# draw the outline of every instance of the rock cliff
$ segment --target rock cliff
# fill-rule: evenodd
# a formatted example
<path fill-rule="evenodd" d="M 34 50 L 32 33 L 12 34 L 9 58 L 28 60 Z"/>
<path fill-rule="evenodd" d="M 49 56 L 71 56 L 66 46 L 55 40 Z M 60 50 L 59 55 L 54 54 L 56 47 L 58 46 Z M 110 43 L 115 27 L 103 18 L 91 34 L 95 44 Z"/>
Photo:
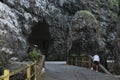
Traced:
<path fill-rule="evenodd" d="M 120 65 L 120 0 L 119 3 L 119 10 L 117 22 L 116 33 L 116 34 L 115 38 L 116 36 L 115 40 L 116 44 L 115 51 L 115 66 L 114 71 L 115 69 L 116 74 L 120 74 L 120 69 L 119 71 Z"/>
<path fill-rule="evenodd" d="M 96 52 L 99 50 L 100 34 L 100 29 L 101 29 L 98 22 L 96 18 L 90 11 L 86 10 L 83 10 L 76 12 L 74 17 L 73 15 L 71 26 L 72 24 L 71 28 L 72 42 L 72 46 L 70 52 L 72 53 L 76 53 L 80 55 L 80 53 L 83 53 L 84 52 L 91 55 L 92 54 L 98 53 Z"/>
<path fill-rule="evenodd" d="M 103 53 L 109 54 L 113 54 L 114 43 L 115 35 L 115 29 L 117 14 L 118 4 L 118 0 L 97 0 L 92 1 L 88 0 L 4 0 L 0 2 L 0 37 L 0 58 L 1 64 L 6 63 L 5 60 L 6 60 L 11 57 L 17 57 L 21 60 L 22 60 L 27 57 L 29 47 L 34 44 L 37 44 L 43 54 L 46 54 L 47 58 L 53 60 L 61 60 L 65 58 L 66 54 L 72 51 L 72 52 L 76 52 L 76 50 L 80 51 L 84 49 L 88 51 L 92 51 L 92 54 L 97 53 L 93 49 L 98 49 Z M 79 14 L 75 13 L 78 11 L 83 11 L 81 10 L 86 10 L 91 12 L 91 14 L 96 18 L 91 18 L 88 14 L 88 20 L 86 20 L 86 13 L 85 16 L 82 12 L 78 17 L 82 16 L 84 18 L 82 19 L 74 20 Z M 82 29 L 75 30 L 77 27 Z M 100 39 L 97 39 L 98 34 Z M 80 43 L 76 46 L 77 42 Z M 80 23 L 78 22 L 74 22 L 76 21 L 80 21 Z M 81 20 L 85 20 L 83 21 L 81 23 Z M 96 48 L 96 43 L 98 48 L 97 48 Z M 87 45 L 85 44 L 89 44 L 89 46 Z M 74 46 L 76 49 L 73 48 Z M 85 27 L 85 32 L 84 30 Z"/>

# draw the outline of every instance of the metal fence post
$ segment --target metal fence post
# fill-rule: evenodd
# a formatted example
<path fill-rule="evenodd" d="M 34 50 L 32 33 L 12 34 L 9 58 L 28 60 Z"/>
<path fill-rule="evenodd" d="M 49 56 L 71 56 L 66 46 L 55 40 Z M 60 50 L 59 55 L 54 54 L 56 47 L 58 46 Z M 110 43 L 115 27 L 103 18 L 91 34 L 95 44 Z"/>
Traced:
<path fill-rule="evenodd" d="M 8 70 L 4 70 L 4 76 L 5 76 L 4 80 L 9 80 L 10 76 L 10 71 Z"/>
<path fill-rule="evenodd" d="M 27 80 L 30 80 L 31 76 L 31 67 L 29 63 L 27 66 Z"/>
<path fill-rule="evenodd" d="M 37 61 L 35 61 L 34 69 L 35 71 L 35 76 L 34 80 L 38 80 L 37 77 Z"/>

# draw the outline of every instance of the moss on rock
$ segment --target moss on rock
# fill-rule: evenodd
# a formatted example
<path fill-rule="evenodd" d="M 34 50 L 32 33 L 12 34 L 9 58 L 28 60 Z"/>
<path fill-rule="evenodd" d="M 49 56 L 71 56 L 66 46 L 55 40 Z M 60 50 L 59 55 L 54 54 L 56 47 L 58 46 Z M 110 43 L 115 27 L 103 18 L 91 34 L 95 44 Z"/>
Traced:
<path fill-rule="evenodd" d="M 97 23 L 99 22 L 97 21 L 95 16 L 93 16 L 95 15 L 90 12 L 92 11 L 87 10 L 84 10 L 76 12 L 76 14 L 82 15 L 82 14 L 86 16 L 87 17 L 91 18 L 92 19 Z"/>
<path fill-rule="evenodd" d="M 113 6 L 117 6 L 118 8 L 119 4 L 119 1 L 117 0 L 111 0 L 111 2 Z"/>

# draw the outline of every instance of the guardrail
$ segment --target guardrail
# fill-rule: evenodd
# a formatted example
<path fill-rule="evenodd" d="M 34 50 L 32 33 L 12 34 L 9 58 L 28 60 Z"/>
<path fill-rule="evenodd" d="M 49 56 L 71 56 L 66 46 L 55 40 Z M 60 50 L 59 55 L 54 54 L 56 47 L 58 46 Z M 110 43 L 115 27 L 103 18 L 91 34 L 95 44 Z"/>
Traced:
<path fill-rule="evenodd" d="M 99 64 L 99 67 L 107 74 L 112 74 L 101 64 Z M 90 55 L 89 56 L 92 60 L 92 56 Z"/>
<path fill-rule="evenodd" d="M 0 76 L 0 80 L 10 80 L 10 77 L 15 75 L 25 70 L 26 70 L 26 75 L 27 73 L 26 79 L 23 80 L 31 80 L 31 77 L 32 79 L 34 75 L 34 80 L 40 80 L 40 76 L 42 68 L 44 65 L 45 56 L 43 55 L 40 56 L 40 61 L 36 61 L 32 64 L 26 64 L 28 65 L 23 68 L 21 68 L 12 72 L 9 71 L 11 70 L 4 70 L 4 75 Z M 31 75 L 31 68 L 34 67 L 34 73 L 33 71 Z"/>
<path fill-rule="evenodd" d="M 116 78 L 120 79 L 120 75 L 114 75 L 107 70 L 101 63 L 99 66 L 106 74 L 107 74 L 111 75 Z M 92 56 L 90 55 L 89 56 L 92 60 Z M 114 60 L 111 61 L 114 62 Z"/>
<path fill-rule="evenodd" d="M 79 56 L 75 55 L 77 56 L 73 55 L 75 56 L 68 56 L 67 59 L 67 64 L 78 66 L 83 67 L 91 68 L 91 66 L 92 62 L 90 57 L 88 56 Z M 86 64 L 87 64 L 87 65 L 86 66 Z"/>
<path fill-rule="evenodd" d="M 82 66 L 80 67 L 85 67 L 84 64 L 87 64 L 87 67 L 90 68 L 91 68 L 92 62 L 92 56 L 90 55 L 88 56 L 81 56 L 83 57 L 79 56 L 72 56 L 69 58 L 68 56 L 67 61 L 67 63 L 71 65 Z M 101 64 L 98 66 L 103 70 L 101 71 L 105 71 L 103 72 L 107 74 L 112 74 Z M 81 63 L 81 65 L 77 65 L 80 63 Z M 79 59 L 80 58 L 82 59 Z"/>

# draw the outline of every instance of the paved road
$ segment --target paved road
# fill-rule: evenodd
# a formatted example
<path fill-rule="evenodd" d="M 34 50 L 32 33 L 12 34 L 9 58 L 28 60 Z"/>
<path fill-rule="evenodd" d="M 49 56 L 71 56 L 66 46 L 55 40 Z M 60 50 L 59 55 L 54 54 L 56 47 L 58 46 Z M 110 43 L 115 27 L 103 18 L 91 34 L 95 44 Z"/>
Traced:
<path fill-rule="evenodd" d="M 92 71 L 89 69 L 79 67 L 67 65 L 66 66 L 65 62 L 59 62 L 61 63 L 55 62 L 46 62 L 46 76 L 44 80 L 119 80 L 109 75 L 93 71 Z"/>

